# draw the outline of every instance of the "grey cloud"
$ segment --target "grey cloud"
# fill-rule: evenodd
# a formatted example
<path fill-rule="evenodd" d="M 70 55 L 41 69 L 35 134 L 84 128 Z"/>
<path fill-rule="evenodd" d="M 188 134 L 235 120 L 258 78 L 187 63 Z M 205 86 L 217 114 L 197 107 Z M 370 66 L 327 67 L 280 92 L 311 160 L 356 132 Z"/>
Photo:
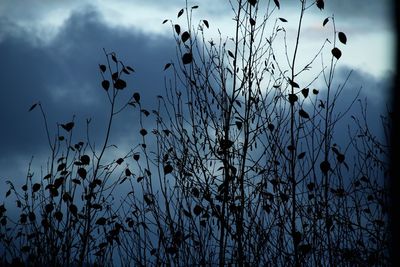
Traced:
<path fill-rule="evenodd" d="M 358 0 L 349 1 L 347 0 L 325 0 L 327 10 L 331 11 L 335 11 L 344 15 L 346 15 L 350 18 L 355 17 L 360 15 L 365 17 L 378 16 L 391 16 L 395 6 L 396 2 L 391 0 L 372 1 Z"/>
<path fill-rule="evenodd" d="M 330 16 L 330 14 L 334 14 L 338 22 L 347 22 L 349 26 L 357 29 L 357 32 L 369 32 L 379 30 L 395 31 L 396 2 L 391 0 L 373 1 L 357 0 L 353 1 L 341 0 L 332 0 L 330 1 L 326 1 L 326 10 Z"/>
<path fill-rule="evenodd" d="M 361 33 L 385 30 L 388 31 L 395 31 L 396 1 L 390 0 L 374 1 L 356 0 L 352 1 L 346 0 L 324 0 L 325 5 L 324 10 L 320 11 L 316 6 L 312 6 L 307 12 L 316 16 L 321 16 L 321 21 L 327 17 L 334 15 L 337 24 L 340 25 L 348 24 L 349 29 L 350 28 L 356 29 L 356 33 Z M 300 1 L 288 1 L 288 3 L 281 2 L 281 13 L 283 17 L 285 14 L 285 3 L 292 12 L 298 12 L 300 7 Z M 312 0 L 307 1 L 307 5 L 312 4 Z"/>
<path fill-rule="evenodd" d="M 48 117 L 50 131 L 54 133 L 57 122 L 64 123 L 70 121 L 75 114 L 78 133 L 74 136 L 81 136 L 84 140 L 85 118 L 92 118 L 93 126 L 91 134 L 94 139 L 103 137 L 108 108 L 106 95 L 101 87 L 101 78 L 97 64 L 106 62 L 102 48 L 115 52 L 124 63 L 133 67 L 137 72 L 127 79 L 128 84 L 124 98 L 135 91 L 140 92 L 145 103 L 155 103 L 155 96 L 163 92 L 164 87 L 163 74 L 163 65 L 174 57 L 174 44 L 171 39 L 153 38 L 137 32 L 110 28 L 105 25 L 95 9 L 88 8 L 71 16 L 51 43 L 39 45 L 34 44 L 28 34 L 8 34 L 0 43 L 0 79 L 1 83 L 0 98 L 0 148 L 2 157 L 0 161 L 0 183 L 5 176 L 11 175 L 14 163 L 25 160 L 27 165 L 31 156 L 46 154 L 48 147 L 46 140 L 43 121 L 38 110 L 28 111 L 29 107 L 37 101 L 41 102 Z M 115 124 L 114 140 L 133 133 L 129 132 L 137 121 L 135 115 L 138 111 L 124 112 Z M 20 169 L 15 175 L 23 175 Z M 22 33 L 24 29 L 17 29 Z"/>
<path fill-rule="evenodd" d="M 335 74 L 335 81 L 332 88 L 335 89 L 344 84 L 344 83 L 351 70 L 351 74 L 338 100 L 336 101 L 335 108 L 337 112 L 342 112 L 347 109 L 354 99 L 357 99 L 349 111 L 338 124 L 336 135 L 343 143 L 348 141 L 347 134 L 347 127 L 350 126 L 355 130 L 351 115 L 362 120 L 361 104 L 364 108 L 367 103 L 367 113 L 366 122 L 370 130 L 383 142 L 385 138 L 382 126 L 381 116 L 388 116 L 388 111 L 392 111 L 390 95 L 394 86 L 395 73 L 389 73 L 383 78 L 376 78 L 370 74 L 357 70 L 352 70 L 346 67 L 340 67 Z M 360 93 L 357 98 L 357 92 L 361 89 Z"/>

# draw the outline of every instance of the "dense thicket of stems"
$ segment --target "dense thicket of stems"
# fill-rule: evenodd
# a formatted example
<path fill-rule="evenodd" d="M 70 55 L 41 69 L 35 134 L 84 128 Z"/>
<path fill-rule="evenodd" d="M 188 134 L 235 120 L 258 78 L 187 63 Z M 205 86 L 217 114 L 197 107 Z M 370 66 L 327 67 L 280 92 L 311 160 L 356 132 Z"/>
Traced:
<path fill-rule="evenodd" d="M 233 36 L 218 35 L 218 40 L 206 39 L 209 22 L 201 19 L 198 25 L 193 20 L 197 6 L 185 6 L 178 14 L 179 24 L 170 21 L 176 43 L 177 60 L 166 64 L 165 94 L 158 97 L 158 104 L 150 111 L 143 107 L 137 92 L 128 101 L 117 107 L 117 97 L 126 86 L 122 77 L 133 72 L 112 53 L 106 53 L 107 64 L 100 66 L 111 109 L 104 142 L 100 150 L 96 150 L 88 135 L 86 143 L 72 144 L 72 124 L 61 125 L 70 135 L 64 139 L 59 131 L 53 143 L 46 124 L 51 154 L 46 177 L 37 184 L 28 173 L 27 186 L 22 194 L 10 183 L 10 187 L 18 201 L 22 216 L 16 222 L 7 216 L 5 206 L 1 206 L 1 244 L 5 262 L 15 258 L 56 265 L 83 265 L 87 263 L 130 266 L 228 266 L 355 266 L 388 264 L 387 189 L 385 182 L 389 175 L 387 161 L 389 150 L 386 140 L 379 141 L 368 128 L 366 104 L 361 105 L 361 116 L 351 116 L 352 107 L 357 101 L 358 93 L 345 111 L 336 108 L 350 75 L 344 81 L 335 81 L 335 70 L 341 56 L 340 45 L 346 44 L 346 35 L 336 29 L 334 17 L 329 17 L 322 24 L 333 32 L 314 55 L 301 54 L 303 22 L 308 13 L 318 11 L 322 1 L 299 0 L 299 14 L 294 37 L 285 28 L 286 19 L 276 17 L 280 1 L 259 1 L 234 0 L 228 1 L 233 12 Z M 113 118 L 130 105 L 139 111 L 138 144 L 128 153 L 108 163 L 106 157 Z M 338 121 L 352 118 L 351 126 L 337 135 Z M 120 187 L 127 192 L 123 197 L 116 198 L 115 193 Z M 383 128 L 390 129 L 390 119 L 383 118 Z M 310 70 L 317 70 L 310 79 Z"/>

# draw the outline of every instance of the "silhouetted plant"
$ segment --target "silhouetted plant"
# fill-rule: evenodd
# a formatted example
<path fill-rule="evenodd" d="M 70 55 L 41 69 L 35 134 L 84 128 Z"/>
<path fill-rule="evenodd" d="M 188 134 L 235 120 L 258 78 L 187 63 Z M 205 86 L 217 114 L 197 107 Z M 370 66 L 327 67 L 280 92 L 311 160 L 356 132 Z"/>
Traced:
<path fill-rule="evenodd" d="M 280 1 L 237 0 L 229 1 L 234 17 L 234 37 L 224 37 L 220 32 L 217 41 L 204 37 L 212 24 L 203 19 L 197 24 L 193 22 L 193 13 L 199 6 L 186 6 L 178 12 L 177 19 L 187 26 L 170 21 L 177 47 L 177 60 L 167 63 L 164 68 L 170 75 L 165 84 L 165 95 L 159 96 L 157 106 L 149 110 L 142 106 L 140 94 L 136 93 L 118 109 L 117 97 L 127 84 L 123 77 L 134 71 L 122 63 L 114 53 L 106 53 L 107 64 L 99 66 L 103 79 L 101 84 L 107 94 L 111 108 L 104 143 L 98 151 L 87 136 L 86 142 L 72 143 L 74 121 L 59 125 L 54 142 L 50 135 L 42 105 L 38 104 L 44 118 L 51 154 L 44 178 L 36 183 L 29 168 L 26 183 L 21 192 L 10 183 L 10 193 L 14 194 L 21 212 L 19 222 L 6 215 L 6 207 L 1 205 L 1 244 L 6 262 L 16 257 L 26 262 L 67 266 L 87 264 L 137 266 L 361 266 L 388 265 L 387 188 L 384 181 L 389 176 L 387 162 L 388 140 L 379 141 L 368 128 L 366 105 L 361 105 L 361 116 L 351 116 L 354 122 L 340 138 L 336 134 L 339 122 L 347 117 L 358 97 L 357 92 L 346 110 L 337 110 L 336 106 L 351 74 L 340 84 L 334 80 L 336 66 L 342 55 L 340 47 L 347 44 L 347 34 L 337 30 L 333 15 L 320 24 L 333 32 L 314 55 L 300 55 L 307 62 L 298 64 L 304 17 L 309 12 L 324 8 L 324 1 L 299 1 L 299 16 L 295 38 L 289 39 L 285 27 L 288 20 L 282 17 L 272 18 L 280 9 Z M 138 110 L 139 118 L 137 135 L 138 143 L 130 152 L 111 162 L 106 159 L 113 118 L 129 105 Z M 113 193 L 122 187 L 130 192 L 116 201 Z M 390 119 L 383 118 L 384 128 L 390 127 Z M 313 77 L 304 76 L 314 70 Z"/>
<path fill-rule="evenodd" d="M 109 139 L 114 118 L 119 113 L 130 103 L 135 103 L 135 94 L 122 106 L 118 106 L 118 94 L 127 86 L 122 76 L 131 74 L 133 69 L 119 61 L 114 53 L 106 53 L 107 65 L 99 65 L 103 80 L 101 84 L 108 97 L 110 108 L 104 141 L 98 151 L 89 136 L 90 120 L 87 120 L 87 130 L 88 134 L 85 142 L 81 141 L 75 143 L 73 136 L 75 120 L 58 125 L 56 134 L 52 136 L 48 127 L 46 115 L 41 104 L 36 102 L 28 111 L 39 108 L 42 114 L 51 154 L 49 158 L 45 169 L 41 171 L 40 177 L 34 176 L 30 166 L 25 183 L 19 191 L 11 181 L 7 182 L 10 188 L 5 197 L 13 194 L 16 199 L 17 208 L 20 212 L 19 217 L 16 221 L 5 214 L 6 208 L 2 205 L 1 220 L 2 224 L 1 233 L 1 244 L 4 251 L 3 257 L 4 261 L 13 260 L 25 261 L 30 266 L 81 266 L 97 262 L 101 266 L 113 264 L 113 257 L 114 249 L 119 243 L 119 233 L 126 231 L 116 212 L 113 194 L 116 188 L 123 179 L 130 176 L 130 172 L 127 167 L 122 171 L 124 159 L 131 156 L 131 153 L 115 160 L 104 157 L 110 148 Z"/>
<path fill-rule="evenodd" d="M 166 82 L 167 94 L 159 97 L 158 108 L 153 111 L 158 121 L 152 136 L 143 136 L 149 144 L 150 137 L 157 146 L 153 156 L 146 145 L 143 152 L 147 162 L 140 182 L 147 197 L 143 207 L 151 211 L 142 218 L 156 234 L 143 242 L 142 248 L 147 246 L 156 263 L 178 265 L 243 264 L 260 265 L 315 265 L 332 266 L 343 265 L 384 264 L 388 260 L 385 206 L 387 201 L 383 179 L 387 174 L 386 158 L 377 149 L 388 150 L 369 135 L 360 135 L 351 131 L 346 142 L 338 144 L 334 135 L 337 123 L 348 113 L 357 97 L 357 92 L 347 110 L 336 110 L 335 106 L 345 88 L 348 77 L 338 87 L 334 81 L 335 66 L 342 55 L 339 46 L 347 44 L 347 36 L 336 29 L 334 17 L 327 18 L 321 24 L 332 29 L 332 41 L 326 40 L 319 51 L 303 65 L 297 64 L 303 18 L 315 5 L 323 10 L 323 1 L 312 2 L 300 1 L 300 18 L 293 43 L 287 42 L 284 17 L 273 20 L 271 34 L 267 36 L 267 29 L 272 15 L 279 7 L 279 1 L 269 4 L 256 1 L 231 1 L 235 24 L 235 36 L 206 41 L 204 33 L 211 26 L 207 20 L 200 20 L 200 25 L 193 25 L 192 13 L 197 6 L 183 8 L 178 13 L 178 19 L 186 14 L 187 28 L 170 20 L 176 41 L 178 61 L 167 63 L 163 69 L 172 72 L 171 79 Z M 302 78 L 303 74 L 319 66 L 315 61 L 322 57 L 322 65 L 313 78 Z M 368 126 L 358 123 L 356 131 L 366 132 Z M 284 41 L 280 51 L 274 47 L 280 37 Z M 289 56 L 289 47 L 295 52 Z M 139 261 L 143 266 L 149 262 Z"/>

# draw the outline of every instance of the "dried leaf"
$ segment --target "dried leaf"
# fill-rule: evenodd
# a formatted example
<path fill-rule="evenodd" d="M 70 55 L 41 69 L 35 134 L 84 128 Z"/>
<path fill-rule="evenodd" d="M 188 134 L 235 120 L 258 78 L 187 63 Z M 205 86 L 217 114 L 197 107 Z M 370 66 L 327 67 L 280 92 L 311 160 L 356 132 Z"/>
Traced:
<path fill-rule="evenodd" d="M 191 53 L 186 53 L 182 56 L 182 60 L 183 64 L 190 64 L 192 61 L 193 60 L 192 55 Z"/>
<path fill-rule="evenodd" d="M 343 32 L 339 32 L 338 35 L 339 41 L 343 43 L 344 44 L 348 43 L 347 42 L 347 38 L 346 36 Z"/>
<path fill-rule="evenodd" d="M 101 64 L 102 65 L 99 65 L 100 70 L 104 73 L 106 70 L 107 69 L 105 65 Z"/>
<path fill-rule="evenodd" d="M 302 109 L 300 109 L 299 112 L 300 117 L 307 119 L 311 118 L 310 117 L 308 113 Z"/>
<path fill-rule="evenodd" d="M 184 9 L 181 9 L 178 13 L 177 18 L 178 18 L 184 13 Z"/>
<path fill-rule="evenodd" d="M 172 64 L 171 63 L 167 63 L 164 68 L 164 71 L 169 68 Z"/>
<path fill-rule="evenodd" d="M 190 37 L 190 35 L 186 30 L 183 34 L 182 32 L 181 38 L 182 42 L 186 42 Z"/>
<path fill-rule="evenodd" d="M 324 9 L 324 1 L 322 0 L 316 0 L 316 4 L 317 6 L 320 10 Z"/>
<path fill-rule="evenodd" d="M 255 6 L 257 2 L 257 0 L 248 0 L 249 3 L 253 6 Z"/>
<path fill-rule="evenodd" d="M 323 22 L 323 26 L 324 26 L 329 22 L 329 18 L 325 18 Z"/>
<path fill-rule="evenodd" d="M 280 5 L 279 0 L 274 0 L 274 2 L 278 9 L 280 9 Z"/>
<path fill-rule="evenodd" d="M 28 112 L 32 111 L 37 105 L 37 103 L 33 104 L 29 109 Z"/>
<path fill-rule="evenodd" d="M 335 47 L 336 48 L 333 48 L 331 52 L 332 52 L 332 54 L 335 58 L 339 60 L 342 54 L 341 50 Z"/>

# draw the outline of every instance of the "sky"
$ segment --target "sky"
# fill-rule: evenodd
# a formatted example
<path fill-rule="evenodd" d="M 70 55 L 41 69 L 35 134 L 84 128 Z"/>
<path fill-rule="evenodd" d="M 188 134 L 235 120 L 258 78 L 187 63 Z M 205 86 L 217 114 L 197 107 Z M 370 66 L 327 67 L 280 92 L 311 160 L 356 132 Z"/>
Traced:
<path fill-rule="evenodd" d="M 71 0 L 67 1 L 39 0 L 0 0 L 0 11 L 0 203 L 7 188 L 3 181 L 10 180 L 22 185 L 30 161 L 33 155 L 36 166 L 45 165 L 49 152 L 43 121 L 39 110 L 28 112 L 29 107 L 40 100 L 47 115 L 50 130 L 53 134 L 57 124 L 70 121 L 75 114 L 77 136 L 83 134 L 86 118 L 92 118 L 92 133 L 95 138 L 103 138 L 107 106 L 107 100 L 100 85 L 101 79 L 97 65 L 105 62 L 103 49 L 116 52 L 119 58 L 136 70 L 128 81 L 129 89 L 140 93 L 148 107 L 156 102 L 156 96 L 164 93 L 164 65 L 175 58 L 175 48 L 170 25 L 161 23 L 165 19 L 176 19 L 176 14 L 185 4 L 185 0 L 113 0 Z M 353 69 L 353 74 L 348 84 L 349 90 L 363 86 L 362 96 L 370 99 L 369 106 L 373 113 L 373 124 L 378 125 L 379 113 L 385 113 L 385 106 L 390 95 L 395 70 L 396 46 L 395 26 L 392 20 L 393 4 L 391 0 L 325 0 L 325 11 L 319 11 L 315 6 L 305 23 L 301 51 L 305 53 L 312 51 L 327 36 L 322 27 L 322 20 L 334 14 L 337 29 L 345 32 L 348 38 L 348 44 L 342 48 L 343 54 L 338 69 L 339 79 Z M 232 11 L 224 0 L 198 0 L 189 1 L 189 5 L 199 5 L 195 16 L 209 21 L 211 38 L 219 28 L 222 33 L 232 33 Z M 135 141 L 132 129 L 138 120 L 132 112 L 128 112 L 120 117 L 115 126 L 111 140 L 120 146 L 128 146 Z M 281 1 L 281 8 L 275 16 L 288 18 L 288 31 L 290 34 L 290 25 L 298 16 L 298 1 Z"/>

